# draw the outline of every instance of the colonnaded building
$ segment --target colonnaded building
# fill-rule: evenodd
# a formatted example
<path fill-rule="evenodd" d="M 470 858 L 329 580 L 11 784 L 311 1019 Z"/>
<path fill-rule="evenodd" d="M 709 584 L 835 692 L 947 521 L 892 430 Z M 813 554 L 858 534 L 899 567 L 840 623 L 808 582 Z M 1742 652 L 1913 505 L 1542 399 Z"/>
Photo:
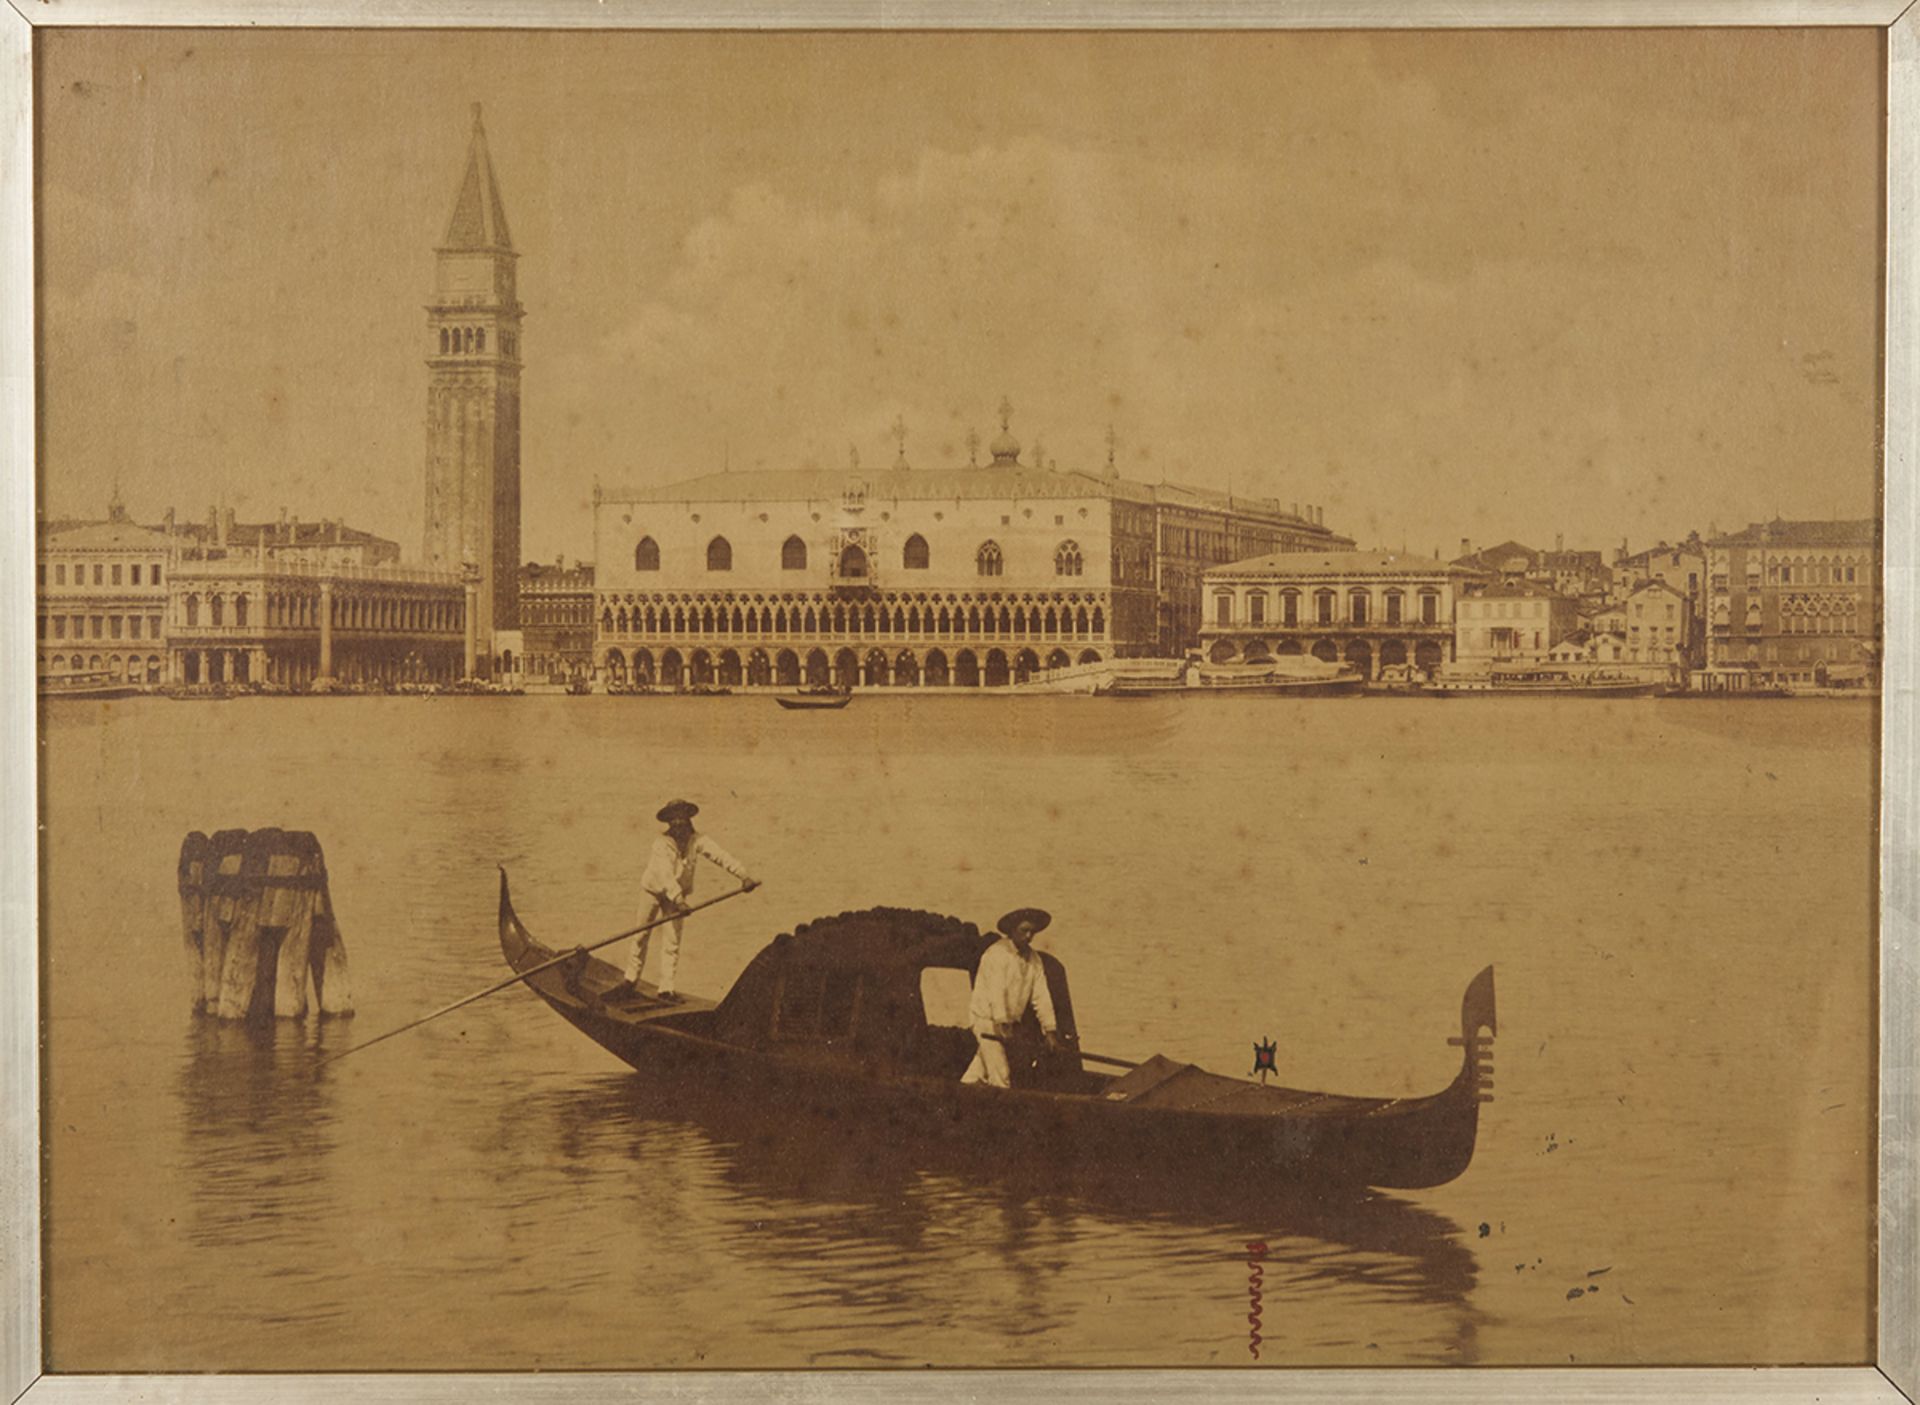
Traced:
<path fill-rule="evenodd" d="M 1458 566 L 1404 553 L 1344 551 L 1293 552 L 1234 562 L 1205 573 L 1211 611 L 1200 638 L 1212 663 L 1266 663 L 1288 655 L 1309 655 L 1326 662 L 1345 663 L 1370 679 L 1385 668 L 1411 665 L 1431 672 L 1449 661 L 1453 655 L 1455 595 L 1470 574 Z"/>
<path fill-rule="evenodd" d="M 401 567 L 396 543 L 334 520 L 239 523 L 231 510 L 210 510 L 205 524 L 178 524 L 171 508 L 160 527 L 133 522 L 116 493 L 105 520 L 45 523 L 38 544 L 38 666 L 43 680 L 184 686 L 241 684 L 304 688 L 324 679 L 360 684 L 456 680 L 476 668 L 478 571 L 460 576 Z"/>
<path fill-rule="evenodd" d="M 1318 519 L 1272 502 L 1121 478 L 1110 460 L 1105 474 L 1023 465 L 1005 405 L 989 465 L 925 470 L 907 466 L 904 451 L 890 469 L 721 472 L 619 496 L 595 495 L 595 659 L 606 682 L 671 687 L 690 685 L 995 686 L 1026 681 L 1040 671 L 1183 651 L 1198 639 L 1203 574 L 1208 566 L 1264 553 L 1351 545 Z"/>

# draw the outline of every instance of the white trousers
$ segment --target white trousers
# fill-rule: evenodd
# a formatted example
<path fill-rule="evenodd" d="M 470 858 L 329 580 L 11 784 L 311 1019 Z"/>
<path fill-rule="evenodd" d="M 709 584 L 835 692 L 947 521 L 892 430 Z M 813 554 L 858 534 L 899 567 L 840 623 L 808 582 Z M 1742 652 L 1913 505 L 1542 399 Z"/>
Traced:
<path fill-rule="evenodd" d="M 624 973 L 627 980 L 637 984 L 640 980 L 648 958 L 650 940 L 657 932 L 661 937 L 661 963 L 658 989 L 663 992 L 676 992 L 675 979 L 683 929 L 683 918 L 675 917 L 671 922 L 655 931 L 641 932 L 632 939 Z M 654 922 L 667 915 L 672 910 L 657 898 L 644 904 L 638 918 L 641 924 Z"/>
<path fill-rule="evenodd" d="M 979 1050 L 962 1077 L 962 1083 L 985 1083 L 991 1087 L 1010 1088 L 1009 1066 L 1005 1043 L 1001 1040 L 976 1035 Z"/>

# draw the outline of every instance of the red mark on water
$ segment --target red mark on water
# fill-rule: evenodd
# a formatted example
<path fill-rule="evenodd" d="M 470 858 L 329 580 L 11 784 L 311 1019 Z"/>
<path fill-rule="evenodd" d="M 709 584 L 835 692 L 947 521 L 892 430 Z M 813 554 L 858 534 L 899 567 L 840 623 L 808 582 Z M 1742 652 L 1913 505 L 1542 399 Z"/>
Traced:
<path fill-rule="evenodd" d="M 1255 1360 L 1259 1359 L 1259 1349 L 1262 1338 L 1260 1330 L 1262 1318 L 1262 1290 L 1264 1274 L 1262 1263 L 1267 1251 L 1267 1246 L 1264 1241 L 1251 1241 L 1246 1244 L 1248 1254 L 1250 1311 L 1247 1317 L 1250 1325 L 1249 1344 L 1250 1353 Z"/>

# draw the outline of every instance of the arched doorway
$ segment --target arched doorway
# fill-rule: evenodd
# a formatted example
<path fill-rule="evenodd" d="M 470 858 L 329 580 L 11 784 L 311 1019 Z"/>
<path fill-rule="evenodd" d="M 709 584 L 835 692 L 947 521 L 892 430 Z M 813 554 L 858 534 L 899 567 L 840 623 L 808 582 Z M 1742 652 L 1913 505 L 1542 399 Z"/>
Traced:
<path fill-rule="evenodd" d="M 852 689 L 858 682 L 859 671 L 857 656 L 849 649 L 841 649 L 834 658 L 834 683 L 844 689 Z"/>
<path fill-rule="evenodd" d="M 949 678 L 948 661 L 943 651 L 936 649 L 928 653 L 924 672 L 925 684 L 929 687 L 949 687 Z"/>
<path fill-rule="evenodd" d="M 1265 641 L 1259 640 L 1253 640 L 1246 645 L 1243 654 L 1244 661 L 1250 664 L 1263 664 L 1272 662 L 1272 655 Z"/>
<path fill-rule="evenodd" d="M 902 651 L 896 657 L 893 667 L 893 675 L 896 686 L 910 687 L 918 685 L 920 680 L 918 661 L 910 651 Z"/>
<path fill-rule="evenodd" d="M 706 649 L 697 649 L 691 654 L 689 677 L 690 684 L 696 687 L 713 684 L 714 679 L 714 667 L 712 658 Z"/>
<path fill-rule="evenodd" d="M 1018 684 L 1023 684 L 1029 681 L 1040 666 L 1038 656 L 1031 649 L 1021 649 L 1015 658 L 1013 670 L 1013 681 Z"/>
<path fill-rule="evenodd" d="M 1231 662 L 1237 654 L 1237 650 L 1231 641 L 1224 639 L 1217 639 L 1209 649 L 1208 657 L 1211 662 L 1217 664 L 1223 664 Z"/>
<path fill-rule="evenodd" d="M 1009 667 L 1006 654 L 998 648 L 987 651 L 984 672 L 984 682 L 987 687 L 1005 687 L 1009 681 Z"/>
<path fill-rule="evenodd" d="M 1444 651 L 1440 641 L 1426 640 L 1416 643 L 1414 654 L 1414 660 L 1417 667 L 1423 670 L 1433 670 L 1439 668 L 1444 660 Z"/>
<path fill-rule="evenodd" d="M 743 680 L 743 670 L 741 660 L 737 650 L 727 649 L 721 654 L 718 667 L 718 680 L 721 685 L 730 687 L 739 686 Z"/>
<path fill-rule="evenodd" d="M 747 662 L 746 682 L 751 686 L 760 687 L 768 686 L 772 679 L 772 664 L 764 650 L 754 649 Z"/>
<path fill-rule="evenodd" d="M 1312 648 L 1312 657 L 1328 663 L 1339 663 L 1339 647 L 1331 640 L 1323 639 L 1316 642 Z"/>
<path fill-rule="evenodd" d="M 1051 670 L 1071 667 L 1071 659 L 1068 653 L 1062 649 L 1054 649 L 1048 656 L 1046 667 Z"/>
<path fill-rule="evenodd" d="M 868 653 L 862 666 L 862 680 L 865 685 L 871 687 L 885 687 L 889 681 L 889 669 L 887 657 L 877 649 Z"/>
<path fill-rule="evenodd" d="M 1101 657 L 1097 650 L 1089 649 L 1083 649 L 1080 654 L 1077 661 L 1081 665 L 1097 664 L 1101 662 Z"/>
<path fill-rule="evenodd" d="M 1404 666 L 1407 661 L 1407 644 L 1402 640 L 1389 640 L 1382 643 L 1380 651 L 1380 663 L 1383 668 Z"/>
<path fill-rule="evenodd" d="M 869 574 L 869 563 L 865 552 L 858 544 L 849 544 L 841 552 L 838 564 L 838 576 L 843 579 L 865 580 Z"/>
<path fill-rule="evenodd" d="M 670 648 L 663 652 L 660 662 L 660 681 L 663 686 L 676 690 L 683 686 L 685 679 L 685 668 L 683 660 L 678 650 Z"/>
<path fill-rule="evenodd" d="M 979 687 L 981 676 L 978 658 L 971 649 L 963 649 L 956 654 L 954 662 L 954 682 L 956 686 L 975 688 Z"/>
<path fill-rule="evenodd" d="M 1294 639 L 1287 639 L 1281 641 L 1276 647 L 1276 656 L 1300 656 L 1303 652 L 1301 643 Z"/>
<path fill-rule="evenodd" d="M 634 682 L 640 686 L 652 686 L 654 679 L 655 669 L 654 660 L 650 650 L 643 648 L 634 652 L 632 669 Z"/>
<path fill-rule="evenodd" d="M 830 681 L 830 666 L 827 656 L 823 650 L 816 648 L 807 655 L 805 672 L 806 682 L 811 686 L 827 686 Z"/>
<path fill-rule="evenodd" d="M 226 681 L 226 663 L 225 652 L 221 650 L 214 650 L 208 652 L 208 672 L 207 681 L 212 684 L 219 684 Z M 100 661 L 97 657 L 91 661 L 93 670 L 98 671 Z"/>
<path fill-rule="evenodd" d="M 1364 640 L 1354 640 L 1349 643 L 1345 653 L 1345 662 L 1364 677 L 1371 678 L 1373 674 L 1373 652 L 1370 644 Z"/>
<path fill-rule="evenodd" d="M 774 663 L 774 681 L 781 686 L 797 686 L 800 680 L 800 666 L 798 656 L 790 649 L 781 649 L 776 656 Z"/>

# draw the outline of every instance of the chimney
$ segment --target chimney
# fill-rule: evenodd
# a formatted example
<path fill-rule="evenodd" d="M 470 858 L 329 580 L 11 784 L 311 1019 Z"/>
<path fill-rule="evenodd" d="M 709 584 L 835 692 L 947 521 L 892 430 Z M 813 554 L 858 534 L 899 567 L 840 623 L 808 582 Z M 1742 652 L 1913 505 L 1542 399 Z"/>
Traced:
<path fill-rule="evenodd" d="M 328 541 L 338 543 L 340 539 L 341 519 L 329 519 L 328 526 Z"/>
<path fill-rule="evenodd" d="M 209 537 L 217 539 L 219 531 L 220 520 L 217 506 L 209 506 L 207 517 L 207 529 Z"/>
<path fill-rule="evenodd" d="M 175 527 L 175 509 L 170 505 L 166 511 L 163 521 L 163 529 L 169 535 L 173 534 Z"/>
<path fill-rule="evenodd" d="M 1555 550 L 1556 554 L 1560 554 L 1564 553 L 1564 533 L 1556 533 L 1555 542 Z"/>
<path fill-rule="evenodd" d="M 1460 540 L 1460 557 L 1466 557 L 1472 554 L 1470 539 L 1463 536 Z"/>
<path fill-rule="evenodd" d="M 279 519 L 279 524 L 284 529 L 288 520 L 288 511 L 284 505 L 280 508 Z"/>

